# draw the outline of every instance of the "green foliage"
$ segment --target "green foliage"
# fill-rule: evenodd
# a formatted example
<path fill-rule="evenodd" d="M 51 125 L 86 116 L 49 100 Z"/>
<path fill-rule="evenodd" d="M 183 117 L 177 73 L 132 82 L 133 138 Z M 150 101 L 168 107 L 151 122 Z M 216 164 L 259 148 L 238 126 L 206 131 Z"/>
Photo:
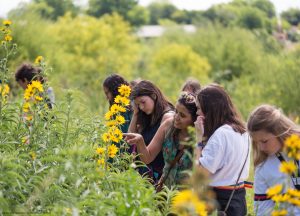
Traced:
<path fill-rule="evenodd" d="M 254 0 L 252 4 L 255 7 L 259 9 L 265 13 L 269 18 L 271 18 L 275 17 L 276 14 L 274 5 L 271 1 L 267 0 Z"/>
<path fill-rule="evenodd" d="M 291 25 L 295 25 L 297 26 L 300 22 L 300 9 L 294 8 L 292 8 L 286 11 L 282 12 L 281 17 L 291 24 Z"/>
<path fill-rule="evenodd" d="M 184 45 L 175 44 L 165 44 L 164 46 L 160 46 L 152 55 L 150 59 L 149 67 L 148 71 L 144 76 L 149 79 L 156 80 L 156 84 L 161 87 L 164 92 L 168 92 L 174 102 L 177 98 L 181 86 L 184 82 L 187 77 L 197 77 L 200 81 L 204 83 L 208 81 L 208 75 L 211 67 L 208 61 L 204 58 L 200 56 L 192 50 L 190 46 Z"/>
<path fill-rule="evenodd" d="M 171 19 L 173 13 L 177 11 L 177 8 L 173 5 L 169 3 L 163 2 L 153 2 L 147 7 L 150 12 L 150 24 L 154 25 L 158 24 L 160 19 Z"/>

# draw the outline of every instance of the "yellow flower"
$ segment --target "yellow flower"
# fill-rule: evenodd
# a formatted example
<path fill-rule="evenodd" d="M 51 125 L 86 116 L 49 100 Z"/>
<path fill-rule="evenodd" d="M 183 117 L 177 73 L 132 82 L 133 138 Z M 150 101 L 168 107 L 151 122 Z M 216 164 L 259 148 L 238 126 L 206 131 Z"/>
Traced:
<path fill-rule="evenodd" d="M 287 138 L 284 143 L 285 145 L 285 146 L 289 147 L 293 147 L 297 145 L 298 142 L 299 144 L 300 140 L 300 137 L 298 136 L 299 135 L 293 134 Z"/>
<path fill-rule="evenodd" d="M 129 97 L 131 92 L 131 88 L 127 85 L 122 84 L 118 89 L 118 93 L 119 92 L 121 96 L 128 97 Z"/>
<path fill-rule="evenodd" d="M 98 147 L 96 150 L 97 154 L 103 154 L 105 152 L 105 148 L 101 147 Z"/>
<path fill-rule="evenodd" d="M 284 161 L 282 162 L 281 163 L 281 164 L 279 168 L 280 172 L 285 173 L 289 175 L 293 173 L 294 173 L 297 168 L 294 162 L 295 161 L 287 161 L 289 162 Z"/>
<path fill-rule="evenodd" d="M 36 159 L 36 153 L 34 152 L 30 152 L 30 155 L 33 161 L 34 160 Z"/>
<path fill-rule="evenodd" d="M 3 86 L 3 90 L 1 84 L 0 86 L 0 92 L 3 97 L 7 96 L 9 94 L 10 90 L 9 86 L 6 84 Z"/>
<path fill-rule="evenodd" d="M 112 118 L 113 114 L 111 111 L 108 111 L 105 115 L 105 120 L 110 120 Z"/>
<path fill-rule="evenodd" d="M 8 35 L 7 34 L 4 38 L 4 40 L 8 42 L 12 40 L 12 36 Z"/>
<path fill-rule="evenodd" d="M 26 116 L 26 120 L 29 121 L 31 121 L 33 118 L 33 116 Z"/>
<path fill-rule="evenodd" d="M 290 199 L 288 202 L 293 205 L 295 205 L 299 207 L 300 207 L 300 199 L 296 198 L 298 199 Z"/>
<path fill-rule="evenodd" d="M 105 142 L 107 142 L 111 141 L 111 135 L 108 133 L 104 133 L 102 136 L 102 140 Z"/>
<path fill-rule="evenodd" d="M 287 215 L 288 211 L 287 213 L 287 210 L 283 209 L 284 210 L 276 210 L 278 211 L 274 210 L 271 214 L 271 216 L 283 216 Z"/>
<path fill-rule="evenodd" d="M 43 98 L 39 96 L 35 96 L 35 100 L 38 101 L 42 101 L 43 99 Z"/>
<path fill-rule="evenodd" d="M 29 142 L 29 137 L 27 136 L 24 137 L 23 136 L 21 140 L 23 144 L 28 144 Z"/>
<path fill-rule="evenodd" d="M 32 81 L 32 85 L 31 83 L 32 88 L 34 88 L 38 89 L 39 92 L 43 92 L 44 91 L 42 83 L 39 81 Z"/>
<path fill-rule="evenodd" d="M 104 165 L 105 163 L 105 161 L 102 157 L 101 159 L 97 159 L 99 160 L 97 161 L 98 165 Z"/>
<path fill-rule="evenodd" d="M 110 120 L 112 121 L 107 121 L 106 124 L 107 128 L 108 127 L 114 126 L 118 124 L 118 122 L 114 120 Z"/>
<path fill-rule="evenodd" d="M 268 197 L 272 197 L 281 193 L 282 191 L 283 186 L 281 184 L 277 184 L 279 185 L 276 185 L 268 189 L 267 192 L 266 191 Z"/>
<path fill-rule="evenodd" d="M 125 123 L 125 118 L 123 116 L 119 115 L 117 117 L 116 115 L 115 121 L 116 119 L 117 123 L 121 125 Z"/>
<path fill-rule="evenodd" d="M 12 21 L 8 20 L 4 20 L 3 23 L 3 25 L 8 26 L 10 26 L 12 23 Z"/>
<path fill-rule="evenodd" d="M 23 106 L 23 112 L 29 112 L 30 107 L 30 103 L 26 102 L 25 102 Z"/>
<path fill-rule="evenodd" d="M 287 194 L 278 194 L 280 195 L 276 195 L 271 198 L 274 202 L 278 203 L 279 202 L 287 202 L 291 197 Z"/>
<path fill-rule="evenodd" d="M 114 102 L 118 104 L 122 104 L 124 106 L 128 106 L 130 104 L 130 100 L 128 98 L 120 96 L 121 95 L 117 95 L 114 100 Z"/>
<path fill-rule="evenodd" d="M 289 196 L 298 197 L 300 200 L 300 191 L 296 189 L 291 189 L 290 187 L 287 191 L 287 194 L 291 195 Z"/>
<path fill-rule="evenodd" d="M 206 216 L 207 214 L 206 207 L 205 203 L 201 201 L 195 193 L 191 190 L 184 190 L 176 194 L 172 201 L 172 208 L 175 213 L 179 213 L 181 216 L 182 214 L 189 215 L 194 215 L 196 214 L 202 216 Z"/>
<path fill-rule="evenodd" d="M 42 56 L 37 56 L 35 60 L 35 64 L 40 64 L 42 62 L 43 58 Z"/>
<path fill-rule="evenodd" d="M 110 158 L 114 158 L 116 154 L 118 151 L 118 147 L 115 147 L 117 146 L 113 144 L 109 146 L 108 149 L 108 155 Z"/>

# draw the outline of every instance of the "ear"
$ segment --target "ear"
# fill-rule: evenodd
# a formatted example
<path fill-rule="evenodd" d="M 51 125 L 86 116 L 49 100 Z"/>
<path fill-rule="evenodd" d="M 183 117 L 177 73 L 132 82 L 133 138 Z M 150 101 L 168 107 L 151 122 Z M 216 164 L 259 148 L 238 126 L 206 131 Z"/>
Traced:
<path fill-rule="evenodd" d="M 155 102 L 157 99 L 157 95 L 156 94 L 152 94 L 151 97 Z"/>

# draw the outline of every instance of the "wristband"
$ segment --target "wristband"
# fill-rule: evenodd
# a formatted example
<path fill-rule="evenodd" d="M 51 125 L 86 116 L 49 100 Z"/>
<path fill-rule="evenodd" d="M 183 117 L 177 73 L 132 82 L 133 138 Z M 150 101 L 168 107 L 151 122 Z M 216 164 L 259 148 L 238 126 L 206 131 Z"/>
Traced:
<path fill-rule="evenodd" d="M 198 142 L 197 145 L 197 147 L 201 147 L 203 149 L 205 146 L 205 144 L 201 142 Z"/>

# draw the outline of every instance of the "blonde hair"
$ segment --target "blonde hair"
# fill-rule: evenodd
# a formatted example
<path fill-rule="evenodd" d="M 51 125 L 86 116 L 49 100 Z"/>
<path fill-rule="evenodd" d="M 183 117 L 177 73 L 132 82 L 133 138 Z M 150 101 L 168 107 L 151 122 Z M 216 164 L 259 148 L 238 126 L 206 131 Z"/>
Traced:
<path fill-rule="evenodd" d="M 260 131 L 262 130 L 272 134 L 277 137 L 277 138 L 283 147 L 285 139 L 293 134 L 300 134 L 300 129 L 298 125 L 297 125 L 287 117 L 277 108 L 273 106 L 269 105 L 262 105 L 253 110 L 248 119 L 247 126 L 249 133 Z M 258 146 L 252 142 L 253 150 L 254 163 L 255 167 L 267 159 L 268 155 L 258 149 Z"/>

